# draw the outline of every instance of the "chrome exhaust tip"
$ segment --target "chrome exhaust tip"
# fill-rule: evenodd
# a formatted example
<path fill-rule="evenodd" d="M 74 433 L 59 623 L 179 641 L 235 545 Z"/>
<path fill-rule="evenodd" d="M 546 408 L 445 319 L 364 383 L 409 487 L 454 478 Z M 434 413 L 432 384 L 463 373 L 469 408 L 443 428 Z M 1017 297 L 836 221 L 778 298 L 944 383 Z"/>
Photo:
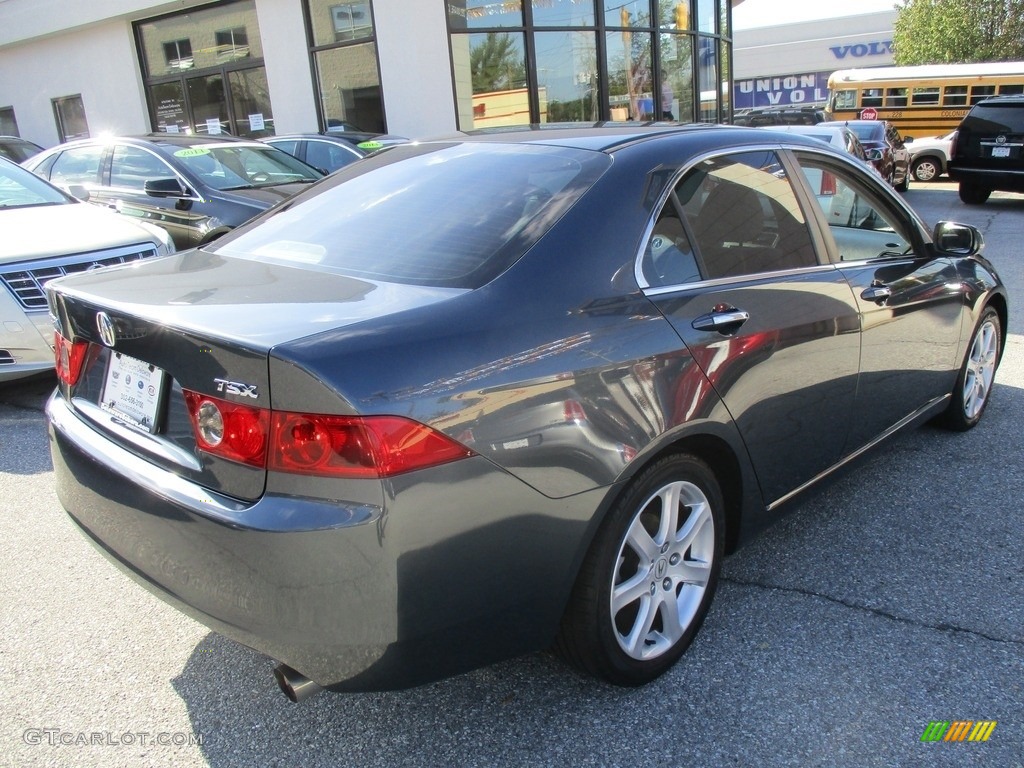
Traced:
<path fill-rule="evenodd" d="M 319 693 L 322 689 L 319 685 L 287 665 L 281 664 L 274 669 L 274 676 L 282 692 L 294 703 L 299 703 Z"/>

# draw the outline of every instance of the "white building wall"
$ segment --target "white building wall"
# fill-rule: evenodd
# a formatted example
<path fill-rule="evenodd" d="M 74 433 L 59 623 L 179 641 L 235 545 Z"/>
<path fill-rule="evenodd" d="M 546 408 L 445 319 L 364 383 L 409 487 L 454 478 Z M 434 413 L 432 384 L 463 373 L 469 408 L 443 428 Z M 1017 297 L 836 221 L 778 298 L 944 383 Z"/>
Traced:
<path fill-rule="evenodd" d="M 891 46 L 893 28 L 897 14 L 895 10 L 783 25 L 737 30 L 734 36 L 734 76 L 735 80 L 860 67 L 885 66 L 894 64 Z"/>
<path fill-rule="evenodd" d="M 303 0 L 257 0 L 256 6 L 263 48 L 264 60 L 276 134 L 317 131 L 316 96 L 303 18 Z"/>
<path fill-rule="evenodd" d="M 143 89 L 130 26 L 127 21 L 117 20 L 93 25 L 70 32 L 0 49 L 0 107 L 13 106 L 20 133 L 23 137 L 47 147 L 57 144 L 60 140 L 51 102 L 54 98 L 81 94 L 91 135 L 147 132 L 149 128 Z"/>
<path fill-rule="evenodd" d="M 455 111 L 444 2 L 440 0 L 374 0 L 373 5 L 386 117 L 389 132 L 414 138 L 424 138 L 456 130 Z"/>

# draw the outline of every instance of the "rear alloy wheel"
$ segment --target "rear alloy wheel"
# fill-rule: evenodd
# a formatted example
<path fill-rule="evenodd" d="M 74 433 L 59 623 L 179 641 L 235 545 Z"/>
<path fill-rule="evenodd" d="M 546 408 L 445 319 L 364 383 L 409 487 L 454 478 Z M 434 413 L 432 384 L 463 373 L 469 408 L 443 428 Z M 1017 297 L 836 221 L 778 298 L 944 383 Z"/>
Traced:
<path fill-rule="evenodd" d="M 967 356 L 955 383 L 950 404 L 942 419 L 944 426 L 957 431 L 965 431 L 974 427 L 980 420 L 989 401 L 996 371 L 998 366 L 1001 346 L 1001 323 L 997 312 L 989 306 L 985 311 L 973 335 Z"/>
<path fill-rule="evenodd" d="M 712 469 L 694 456 L 667 456 L 643 471 L 625 490 L 607 516 L 583 565 L 558 639 L 558 648 L 567 659 L 586 671 L 618 685 L 635 686 L 649 682 L 669 669 L 690 645 L 704 619 L 717 585 L 724 545 L 723 498 Z"/>
<path fill-rule="evenodd" d="M 920 182 L 929 182 L 934 180 L 941 175 L 941 168 L 937 159 L 932 157 L 923 157 L 914 161 L 911 168 L 911 173 L 914 179 Z"/>
<path fill-rule="evenodd" d="M 985 203 L 991 194 L 991 190 L 983 188 L 973 184 L 961 182 L 959 186 L 959 197 L 965 204 L 974 205 L 980 205 Z"/>

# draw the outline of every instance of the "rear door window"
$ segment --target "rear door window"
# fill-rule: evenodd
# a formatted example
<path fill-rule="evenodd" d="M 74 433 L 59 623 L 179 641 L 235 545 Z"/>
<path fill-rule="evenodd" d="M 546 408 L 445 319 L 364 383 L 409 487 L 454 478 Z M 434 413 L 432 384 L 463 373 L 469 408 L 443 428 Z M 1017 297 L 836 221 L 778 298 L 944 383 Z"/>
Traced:
<path fill-rule="evenodd" d="M 90 185 L 94 186 L 100 183 L 100 170 L 106 147 L 102 145 L 71 148 L 61 153 L 56 159 L 51 167 L 49 178 L 53 183 L 66 186 L 72 184 Z"/>
<path fill-rule="evenodd" d="M 817 258 L 806 222 L 784 169 L 774 151 L 757 151 L 705 160 L 686 173 L 675 187 L 658 216 L 642 257 L 642 272 L 650 287 L 675 285 L 702 279 L 728 278 L 816 266 Z"/>

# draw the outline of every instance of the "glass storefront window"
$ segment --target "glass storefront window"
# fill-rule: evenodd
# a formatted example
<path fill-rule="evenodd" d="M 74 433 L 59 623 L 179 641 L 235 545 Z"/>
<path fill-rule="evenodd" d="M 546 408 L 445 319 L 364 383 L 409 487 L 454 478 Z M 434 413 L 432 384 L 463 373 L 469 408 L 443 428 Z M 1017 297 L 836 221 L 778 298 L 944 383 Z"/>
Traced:
<path fill-rule="evenodd" d="M 188 12 L 143 22 L 138 25 L 141 43 L 140 54 L 150 77 L 173 74 L 188 69 L 201 69 L 215 67 L 240 58 L 262 58 L 263 54 L 254 2 L 250 1 L 197 9 Z"/>
<path fill-rule="evenodd" d="M 150 89 L 150 97 L 153 107 L 155 118 L 154 130 L 172 133 L 184 133 L 189 131 L 191 126 L 186 107 L 184 95 L 184 87 L 180 80 L 153 85 Z"/>
<path fill-rule="evenodd" d="M 641 120 L 662 119 L 719 121 L 731 115 L 731 93 L 722 85 L 730 76 L 730 0 L 526 0 L 446 0 L 459 128 L 572 120 Z M 507 58 L 502 67 L 517 74 L 496 85 L 495 62 Z M 502 93 L 502 105 L 490 94 Z"/>
<path fill-rule="evenodd" d="M 468 65 L 469 80 L 457 79 L 456 85 L 461 125 L 464 129 L 516 125 L 530 122 L 530 109 L 522 33 L 487 32 L 459 36 L 459 42 L 467 46 L 464 52 Z"/>
<path fill-rule="evenodd" d="M 368 0 L 309 0 L 308 5 L 313 36 L 313 46 L 323 46 L 337 43 L 371 39 L 374 35 L 374 25 L 371 4 Z"/>
<path fill-rule="evenodd" d="M 520 27 L 524 24 L 521 0 L 446 0 L 450 29 L 476 29 L 510 27 Z"/>
<path fill-rule="evenodd" d="M 652 18 L 650 0 L 603 0 L 605 23 L 607 27 L 650 27 Z"/>
<path fill-rule="evenodd" d="M 716 27 L 717 5 L 716 0 L 697 0 L 697 31 L 713 34 L 716 32 Z M 723 0 L 724 3 L 730 0 Z"/>
<path fill-rule="evenodd" d="M 599 120 L 597 88 L 598 80 L 596 45 L 596 35 L 592 32 L 537 32 L 534 38 L 536 51 L 540 122 L 595 121 Z"/>
<path fill-rule="evenodd" d="M 194 131 L 199 134 L 219 135 L 225 133 L 231 133 L 226 104 L 223 75 L 218 74 L 208 76 L 190 78 L 186 81 L 189 101 L 192 108 Z"/>
<path fill-rule="evenodd" d="M 700 102 L 699 107 L 699 122 L 719 122 L 718 110 L 719 106 L 718 48 L 717 40 L 713 38 L 698 37 L 698 86 Z"/>
<path fill-rule="evenodd" d="M 623 31 L 606 33 L 606 48 L 609 98 L 608 103 L 610 119 L 614 121 L 655 119 L 650 59 L 651 43 L 651 33 Z"/>
<path fill-rule="evenodd" d="M 594 6 L 593 0 L 530 0 L 534 26 L 565 27 L 593 27 L 595 23 Z"/>
<path fill-rule="evenodd" d="M 234 121 L 237 128 L 237 135 L 249 138 L 260 138 L 274 135 L 273 127 L 274 123 L 268 85 L 265 71 L 263 67 L 254 69 L 248 69 L 229 72 L 228 77 Z"/>
<path fill-rule="evenodd" d="M 661 38 L 661 112 L 659 119 L 689 121 L 693 120 L 693 88 L 692 37 L 686 34 L 663 34 Z"/>
<path fill-rule="evenodd" d="M 385 129 L 375 43 L 366 43 L 319 51 L 314 55 L 320 88 L 321 111 L 327 128 L 340 124 L 353 125 L 362 130 L 383 133 Z"/>

